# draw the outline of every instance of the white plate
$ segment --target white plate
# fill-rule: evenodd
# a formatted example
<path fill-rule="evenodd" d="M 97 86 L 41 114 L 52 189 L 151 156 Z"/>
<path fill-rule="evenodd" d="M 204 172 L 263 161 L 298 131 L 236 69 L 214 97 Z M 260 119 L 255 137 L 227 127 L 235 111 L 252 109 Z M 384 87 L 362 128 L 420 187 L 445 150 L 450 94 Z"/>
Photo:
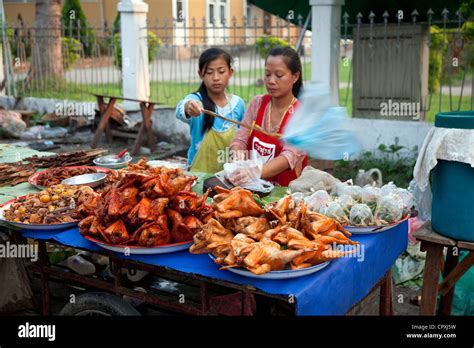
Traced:
<path fill-rule="evenodd" d="M 23 229 L 33 230 L 40 231 L 48 231 L 59 230 L 77 226 L 78 222 L 79 221 L 73 222 L 54 224 L 30 224 L 14 222 L 4 219 L 4 211 L 8 209 L 15 200 L 12 200 L 7 202 L 0 206 L 0 222 L 9 224 L 18 228 Z"/>
<path fill-rule="evenodd" d="M 170 253 L 174 252 L 188 249 L 193 243 L 192 241 L 166 245 L 155 247 L 150 248 L 146 247 L 132 246 L 128 246 L 112 245 L 95 239 L 89 236 L 83 236 L 88 240 L 96 244 L 105 249 L 116 252 L 125 254 L 144 255 L 161 254 Z"/>
<path fill-rule="evenodd" d="M 360 234 L 374 234 L 378 233 L 383 232 L 396 226 L 408 219 L 408 216 L 403 219 L 399 221 L 396 223 L 384 226 L 365 226 L 361 227 L 355 226 L 342 226 L 353 235 Z"/>
<path fill-rule="evenodd" d="M 126 155 L 120 158 L 121 159 L 116 159 L 116 155 L 106 155 L 108 156 L 103 156 L 95 159 L 94 158 L 93 163 L 98 166 L 107 168 L 112 169 L 117 169 L 125 167 L 128 163 L 132 161 L 132 157 L 130 155 Z"/>
<path fill-rule="evenodd" d="M 326 261 L 326 262 L 313 266 L 306 268 L 295 270 L 290 270 L 272 271 L 265 273 L 261 275 L 257 275 L 249 271 L 239 267 L 237 268 L 231 268 L 225 269 L 233 273 L 243 276 L 260 279 L 288 279 L 300 277 L 308 275 L 319 271 L 329 265 L 330 261 Z M 209 257 L 214 261 L 215 259 L 213 255 L 209 253 Z"/>

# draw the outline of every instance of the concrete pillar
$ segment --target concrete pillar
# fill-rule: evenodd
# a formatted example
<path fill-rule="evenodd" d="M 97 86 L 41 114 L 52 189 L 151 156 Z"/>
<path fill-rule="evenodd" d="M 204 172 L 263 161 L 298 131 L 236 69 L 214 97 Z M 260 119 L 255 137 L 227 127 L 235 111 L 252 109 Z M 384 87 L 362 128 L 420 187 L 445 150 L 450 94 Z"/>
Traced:
<path fill-rule="evenodd" d="M 123 95 L 124 97 L 144 100 L 148 100 L 150 93 L 149 64 L 148 60 L 147 23 L 148 4 L 140 0 L 122 0 L 118 5 L 118 10 L 121 14 L 121 36 L 122 58 L 122 73 Z M 138 103 L 124 101 L 124 105 L 126 109 L 130 109 L 139 110 Z"/>
<path fill-rule="evenodd" d="M 329 89 L 331 97 L 331 104 L 335 106 L 339 106 L 339 57 L 341 12 L 341 8 L 344 4 L 344 0 L 309 0 L 312 7 L 312 22 L 311 26 L 312 36 L 312 61 L 311 84 L 319 85 Z"/>

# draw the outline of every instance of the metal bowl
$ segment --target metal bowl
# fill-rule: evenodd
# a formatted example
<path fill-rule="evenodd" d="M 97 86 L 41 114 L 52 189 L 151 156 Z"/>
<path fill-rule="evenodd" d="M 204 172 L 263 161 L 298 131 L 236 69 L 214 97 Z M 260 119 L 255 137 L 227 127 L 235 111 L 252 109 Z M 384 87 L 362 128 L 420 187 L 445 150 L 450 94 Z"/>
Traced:
<path fill-rule="evenodd" d="M 103 156 L 95 159 L 94 158 L 93 162 L 95 165 L 103 167 L 112 169 L 116 169 L 124 167 L 131 161 L 132 161 L 132 158 L 128 153 L 123 156 L 124 157 L 118 158 L 114 155 Z"/>
<path fill-rule="evenodd" d="M 85 174 L 76 176 L 62 180 L 62 184 L 71 185 L 86 185 L 92 187 L 96 187 L 100 185 L 104 182 L 107 175 L 106 173 L 92 173 L 90 174 Z"/>

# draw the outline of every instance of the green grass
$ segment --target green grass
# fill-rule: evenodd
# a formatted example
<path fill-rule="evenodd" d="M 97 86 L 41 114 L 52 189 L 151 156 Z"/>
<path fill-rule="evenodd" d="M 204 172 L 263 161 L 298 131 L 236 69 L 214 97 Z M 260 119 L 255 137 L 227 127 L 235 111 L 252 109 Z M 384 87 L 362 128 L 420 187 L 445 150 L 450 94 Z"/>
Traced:
<path fill-rule="evenodd" d="M 27 97 L 31 95 L 36 97 L 43 98 L 63 99 L 89 101 L 95 101 L 95 97 L 91 93 L 107 94 L 114 95 L 122 95 L 122 89 L 120 83 L 98 84 L 93 85 L 87 84 L 75 84 L 62 81 L 51 81 L 39 86 L 33 85 L 31 89 L 23 92 L 22 95 Z M 175 106 L 184 96 L 197 90 L 199 83 L 182 83 L 160 82 L 151 82 L 151 100 L 157 100 L 166 105 Z M 241 96 L 248 105 L 253 96 L 260 94 L 264 94 L 266 91 L 264 85 L 254 85 L 246 87 L 233 86 L 232 82 L 229 89 L 231 93 Z M 439 111 L 440 94 L 432 94 L 430 108 L 427 112 L 426 121 L 430 122 L 434 122 L 435 116 Z M 340 88 L 340 95 L 341 105 L 347 107 L 349 116 L 352 116 L 352 92 L 350 88 Z M 450 100 L 449 95 L 441 95 L 441 111 L 451 111 Z M 460 110 L 471 110 L 471 95 L 464 95 L 461 101 Z M 452 99 L 452 110 L 458 110 L 459 97 L 455 95 Z M 341 67 L 341 77 L 348 79 L 349 67 Z M 346 104 L 346 95 L 348 92 L 347 105 Z M 21 91 L 20 90 L 18 84 L 17 91 Z"/>
<path fill-rule="evenodd" d="M 240 77 L 245 78 L 249 78 L 249 77 L 257 79 L 263 77 L 264 71 L 263 67 L 259 69 L 249 70 L 236 70 L 233 76 L 233 79 L 239 80 Z M 342 82 L 349 82 L 349 76 L 352 65 L 351 58 L 346 61 L 340 60 L 339 67 L 339 73 L 340 75 L 339 80 Z M 311 62 L 303 63 L 303 79 L 306 81 L 311 79 Z"/>

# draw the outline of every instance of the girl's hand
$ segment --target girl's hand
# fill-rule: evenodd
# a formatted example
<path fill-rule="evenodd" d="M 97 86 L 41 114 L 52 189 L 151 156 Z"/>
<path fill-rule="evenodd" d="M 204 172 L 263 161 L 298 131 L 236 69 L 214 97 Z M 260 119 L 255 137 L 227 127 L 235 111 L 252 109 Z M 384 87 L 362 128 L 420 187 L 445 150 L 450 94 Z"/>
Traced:
<path fill-rule="evenodd" d="M 194 100 L 189 100 L 185 105 L 185 113 L 189 116 L 195 117 L 200 115 L 203 111 L 204 109 L 202 103 L 198 101 Z"/>

